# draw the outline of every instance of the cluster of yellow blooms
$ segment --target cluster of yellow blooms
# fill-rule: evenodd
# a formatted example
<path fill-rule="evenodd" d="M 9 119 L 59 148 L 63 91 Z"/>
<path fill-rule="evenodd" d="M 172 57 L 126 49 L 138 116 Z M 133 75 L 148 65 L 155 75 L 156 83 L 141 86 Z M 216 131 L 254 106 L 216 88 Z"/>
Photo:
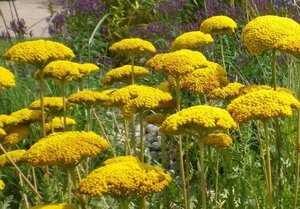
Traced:
<path fill-rule="evenodd" d="M 7 69 L 3 67 L 0 66 L 0 89 L 2 89 L 11 88 L 15 86 L 15 79 L 13 73 L 12 73 Z"/>
<path fill-rule="evenodd" d="M 211 99 L 231 99 L 236 97 L 239 96 L 240 92 L 240 89 L 245 86 L 244 85 L 237 82 L 233 82 L 235 83 L 230 83 L 226 86 L 222 88 L 217 88 L 212 91 L 208 94 L 208 97 Z"/>
<path fill-rule="evenodd" d="M 15 151 L 10 151 L 5 154 L 0 155 L 0 166 L 3 167 L 7 166 L 11 166 L 12 164 L 8 157 L 6 156 L 9 156 L 13 162 L 17 164 L 26 162 L 24 157 L 27 152 L 26 150 L 13 150 Z"/>
<path fill-rule="evenodd" d="M 0 123 L 1 123 L 0 127 L 5 127 L 15 125 L 19 123 L 21 121 L 18 118 L 10 115 L 6 115 L 2 114 L 1 116 L 0 114 Z M 16 115 L 16 112 L 15 113 Z"/>
<path fill-rule="evenodd" d="M 172 43 L 171 48 L 174 51 L 182 49 L 196 49 L 202 46 L 209 44 L 213 42 L 213 39 L 210 34 L 206 34 L 200 31 L 190 31 L 192 32 L 188 32 L 184 33 L 176 38 Z"/>
<path fill-rule="evenodd" d="M 114 52 L 126 54 L 133 54 L 148 53 L 152 53 L 156 51 L 155 47 L 149 42 L 139 38 L 127 38 L 129 39 L 124 39 L 120 41 L 115 43 L 110 47 L 109 46 L 109 51 Z"/>
<path fill-rule="evenodd" d="M 116 160 L 111 160 L 103 166 L 97 169 L 96 169 L 80 182 L 78 191 L 83 194 L 94 196 L 110 195 L 114 197 L 127 197 L 131 195 L 145 196 L 151 193 L 159 192 L 165 188 L 170 183 L 172 179 L 168 174 L 164 173 L 163 169 L 159 167 L 155 167 L 147 164 L 142 163 L 137 160 L 132 159 L 132 156 L 128 156 L 129 160 L 126 160 L 127 156 L 123 157 L 119 160 L 117 156 Z"/>
<path fill-rule="evenodd" d="M 221 133 L 216 133 L 218 134 L 209 134 L 204 140 L 205 145 L 209 145 L 214 146 L 221 148 L 229 147 L 232 143 L 232 139 L 229 135 Z"/>
<path fill-rule="evenodd" d="M 155 87 L 158 89 L 164 92 L 170 92 L 169 83 L 170 82 L 165 81 L 160 83 Z"/>
<path fill-rule="evenodd" d="M 57 204 L 50 204 L 35 206 L 29 209 L 76 209 L 76 207 L 70 204 L 63 203 L 59 203 Z"/>
<path fill-rule="evenodd" d="M 300 58 L 300 44 L 299 46 L 300 41 L 300 37 L 297 35 L 292 35 L 294 36 L 289 36 L 281 40 L 277 43 L 274 45 L 274 49 L 275 48 L 282 51 L 289 53 L 297 57 L 298 58 Z"/>
<path fill-rule="evenodd" d="M 273 90 L 273 88 L 267 85 L 251 85 L 247 86 L 244 86 L 239 90 L 239 94 L 242 95 L 252 92 L 262 90 Z M 294 93 L 290 90 L 286 88 L 278 87 L 276 87 L 276 91 L 279 92 L 283 92 L 291 94 L 292 94 Z"/>
<path fill-rule="evenodd" d="M 221 129 L 231 129 L 236 127 L 236 124 L 233 119 L 227 111 L 223 109 L 215 107 L 203 105 L 199 105 L 197 106 L 193 106 L 182 110 L 174 114 L 167 117 L 160 128 L 160 132 L 168 134 L 179 134 L 187 132 L 191 130 L 198 132 L 203 132 Z"/>
<path fill-rule="evenodd" d="M 177 51 L 163 54 L 158 54 L 154 56 L 154 57 L 147 61 L 146 65 L 152 68 L 156 71 L 159 72 L 163 72 L 168 74 L 176 78 L 177 78 L 186 74 L 190 73 L 196 69 L 200 68 L 207 67 L 208 64 L 206 59 L 204 55 L 200 52 L 186 49 L 182 49 Z"/>
<path fill-rule="evenodd" d="M 79 69 L 79 71 L 81 75 L 81 77 L 100 70 L 98 66 L 92 63 L 82 63 L 84 64 L 80 64 Z"/>
<path fill-rule="evenodd" d="M 161 125 L 165 119 L 166 119 L 168 115 L 162 114 L 160 113 L 156 113 L 158 114 L 154 114 L 146 116 L 145 120 L 146 120 L 147 123 L 158 125 Z"/>
<path fill-rule="evenodd" d="M 4 54 L 4 57 L 9 60 L 20 62 L 28 63 L 36 65 L 39 67 L 43 67 L 48 63 L 52 61 L 58 60 L 71 59 L 75 57 L 74 53 L 71 49 L 60 43 L 48 40 L 35 40 L 31 41 L 27 41 L 15 44 Z"/>
<path fill-rule="evenodd" d="M 17 118 L 19 124 L 20 123 L 30 123 L 40 121 L 41 115 L 41 111 L 39 110 L 33 110 L 26 108 L 19 110 L 14 112 L 9 115 Z"/>
<path fill-rule="evenodd" d="M 300 108 L 300 102 L 292 95 L 288 93 L 283 92 L 279 92 L 271 90 L 258 90 L 260 91 L 255 91 L 241 96 L 233 100 L 227 107 L 227 109 L 237 123 L 242 123 L 248 121 L 248 120 L 259 119 L 263 120 L 281 116 L 292 116 L 292 108 Z"/>
<path fill-rule="evenodd" d="M 64 118 L 62 117 L 55 117 L 45 124 L 45 129 L 46 133 L 49 133 L 53 131 L 53 132 L 57 132 L 62 131 L 64 127 L 63 128 Z M 72 127 L 70 126 L 76 125 L 76 121 L 74 119 L 67 117 L 66 118 L 66 126 L 68 127 Z"/>
<path fill-rule="evenodd" d="M 28 137 L 30 133 L 30 128 L 29 124 L 23 124 L 21 123 L 7 129 L 6 130 L 6 136 L 5 136 L 0 140 L 1 142 L 4 146 L 9 146 L 18 143 L 19 141 Z"/>
<path fill-rule="evenodd" d="M 71 131 L 67 132 L 60 132 L 51 134 L 41 139 L 29 148 L 25 157 L 27 162 L 33 166 L 53 165 L 70 166 L 75 166 L 78 162 L 87 157 L 94 157 L 103 151 L 109 148 L 108 142 L 93 132 L 86 132 Z"/>
<path fill-rule="evenodd" d="M 130 65 L 125 65 L 111 70 L 107 72 L 103 80 L 103 84 L 107 85 L 111 85 L 115 82 L 123 81 L 121 82 L 129 83 L 131 82 L 132 70 L 132 66 Z M 140 77 L 145 76 L 150 74 L 149 70 L 141 66 L 134 66 L 134 77 Z"/>
<path fill-rule="evenodd" d="M 234 33 L 234 32 L 237 28 L 237 23 L 236 25 L 235 21 L 230 18 L 229 17 L 220 15 L 221 16 L 214 16 L 207 19 L 202 22 L 200 26 L 200 31 L 210 34 L 227 34 Z"/>
<path fill-rule="evenodd" d="M 288 37 L 293 36 L 297 36 L 300 32 L 300 25 L 292 19 L 286 17 L 282 17 L 276 16 L 269 15 L 265 16 L 261 16 L 254 19 L 249 22 L 244 28 L 241 35 L 241 39 L 248 50 L 252 55 L 259 54 L 268 49 L 272 49 L 282 40 Z M 281 45 L 282 49 L 288 43 L 293 43 L 288 41 L 286 42 L 283 41 Z M 280 44 L 276 46 L 280 49 Z"/>
<path fill-rule="evenodd" d="M 61 97 L 44 97 L 44 105 L 45 111 L 52 113 L 56 113 L 64 111 L 63 110 L 63 98 Z M 40 110 L 41 106 L 41 104 L 40 100 L 34 100 L 29 106 L 30 109 L 36 110 Z M 70 107 L 70 106 L 71 105 L 67 106 Z"/>

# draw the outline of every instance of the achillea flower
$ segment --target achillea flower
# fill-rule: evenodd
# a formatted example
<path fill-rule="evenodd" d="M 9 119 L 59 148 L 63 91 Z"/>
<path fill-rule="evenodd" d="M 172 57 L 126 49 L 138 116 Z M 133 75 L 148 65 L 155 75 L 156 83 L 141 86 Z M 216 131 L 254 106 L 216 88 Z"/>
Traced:
<path fill-rule="evenodd" d="M 108 85 L 110 85 L 114 83 L 115 82 L 122 81 L 128 84 L 129 83 L 131 82 L 132 72 L 132 66 L 130 65 L 124 65 L 124 66 L 113 69 L 107 72 L 103 80 L 103 84 Z M 141 66 L 134 66 L 134 76 L 135 78 L 145 76 L 150 74 L 150 72 L 145 68 Z"/>
<path fill-rule="evenodd" d="M 119 162 L 119 158 L 116 163 L 109 163 L 97 169 L 92 172 L 84 179 L 80 183 L 78 189 L 80 193 L 88 195 L 95 196 L 110 195 L 114 197 L 126 197 L 130 195 L 144 196 L 155 192 L 159 192 L 163 190 L 170 183 L 172 179 L 168 174 L 164 173 L 163 169 L 159 167 L 155 167 L 150 165 L 138 162 L 138 160 L 120 161 Z"/>
<path fill-rule="evenodd" d="M 33 110 L 26 108 L 19 110 L 14 112 L 9 115 L 18 119 L 18 123 L 31 123 L 35 122 L 40 121 L 41 117 L 41 111 L 39 110 Z"/>
<path fill-rule="evenodd" d="M 105 104 L 110 100 L 110 96 L 109 95 L 113 90 L 98 91 L 92 90 L 83 90 L 79 92 L 73 94 L 68 97 L 68 103 L 71 104 L 82 104 L 88 107 L 91 107 L 95 105 L 102 105 L 106 106 Z"/>
<path fill-rule="evenodd" d="M 147 61 L 146 65 L 154 69 L 155 71 L 160 72 L 164 72 L 176 78 L 180 77 L 186 74 L 190 73 L 196 69 L 205 67 L 208 65 L 205 57 L 201 52 L 189 50 L 187 49 L 178 50 L 178 51 L 162 54 L 158 54 L 154 56 L 154 57 Z"/>
<path fill-rule="evenodd" d="M 114 106 L 120 107 L 125 117 L 131 117 L 133 113 L 144 110 L 154 109 L 160 107 L 161 104 L 168 102 L 172 100 L 171 94 L 148 86 L 138 85 L 130 85 L 117 90 L 111 93 L 109 102 Z"/>
<path fill-rule="evenodd" d="M 133 156 L 129 155 L 127 156 L 120 156 L 112 158 L 109 159 L 103 162 L 103 165 L 106 165 L 116 163 L 124 163 L 133 162 L 138 163 L 141 161 L 137 160 L 139 159 Z"/>
<path fill-rule="evenodd" d="M 143 53 L 152 53 L 156 51 L 155 47 L 149 42 L 139 38 L 127 38 L 129 39 L 124 39 L 120 41 L 115 43 L 110 47 L 109 46 L 109 51 L 114 52 L 125 54 L 135 54 L 137 55 Z"/>
<path fill-rule="evenodd" d="M 208 62 L 208 66 L 205 68 L 198 69 L 186 75 L 181 78 L 180 83 L 181 88 L 185 89 L 192 92 L 199 93 L 205 93 L 207 94 L 218 88 L 221 88 L 227 85 L 228 85 L 229 81 L 227 79 L 227 74 L 223 67 L 216 63 L 210 62 Z M 175 81 L 171 79 L 170 82 L 169 80 L 171 86 L 174 87 L 175 85 Z"/>
<path fill-rule="evenodd" d="M 158 113 L 157 114 L 147 115 L 145 119 L 147 123 L 157 125 L 161 125 L 168 116 L 169 115 Z"/>
<path fill-rule="evenodd" d="M 284 39 L 291 36 L 297 36 L 300 32 L 300 25 L 292 19 L 285 17 L 281 17 L 268 15 L 266 16 L 261 16 L 254 19 L 249 22 L 244 28 L 241 35 L 241 38 L 246 48 L 247 48 L 251 55 L 261 54 L 264 51 L 270 49 L 284 47 L 285 44 L 289 42 L 282 42 Z M 279 44 L 281 41 L 282 45 Z"/>
<path fill-rule="evenodd" d="M 234 33 L 237 28 L 237 25 L 235 21 L 230 18 L 226 16 L 222 16 L 213 16 L 203 21 L 200 26 L 200 31 L 210 34 L 222 34 L 226 33 L 227 34 Z"/>
<path fill-rule="evenodd" d="M 213 39 L 210 34 L 206 34 L 200 31 L 191 31 L 193 32 L 188 32 L 184 33 L 176 38 L 173 42 L 171 46 L 172 51 L 174 51 L 182 49 L 197 49 L 201 46 L 203 46 L 209 44 L 213 42 Z"/>
<path fill-rule="evenodd" d="M 11 88 L 15 86 L 15 79 L 13 73 L 12 73 L 7 69 L 3 67 L 0 66 L 0 89 L 2 89 Z"/>
<path fill-rule="evenodd" d="M 1 179 L 0 181 L 0 191 L 4 190 L 5 186 L 5 184 Z"/>
<path fill-rule="evenodd" d="M 63 131 L 64 127 L 64 118 L 62 117 L 54 117 L 54 118 L 45 124 L 45 129 L 46 133 L 51 133 L 52 131 L 56 132 Z M 76 121 L 74 119 L 67 117 L 66 120 L 66 127 L 73 127 L 71 126 L 76 125 Z"/>
<path fill-rule="evenodd" d="M 0 127 L 5 128 L 9 127 L 10 126 L 15 125 L 21 121 L 19 119 L 15 117 L 10 115 L 6 115 L 2 114 L 1 116 L 0 114 Z"/>
<path fill-rule="evenodd" d="M 70 204 L 63 203 L 60 203 L 56 204 L 51 204 L 41 205 L 35 206 L 29 209 L 76 209 L 76 207 Z"/>
<path fill-rule="evenodd" d="M 244 86 L 238 91 L 240 91 L 240 95 L 243 95 L 248 93 L 257 91 L 262 90 L 273 90 L 273 88 L 267 85 L 252 85 L 248 86 Z M 288 93 L 293 95 L 293 92 L 288 89 L 280 87 L 276 87 L 276 91 L 279 92 L 283 92 Z"/>
<path fill-rule="evenodd" d="M 9 60 L 20 62 L 28 63 L 42 67 L 48 63 L 52 61 L 59 60 L 71 59 L 75 57 L 74 53 L 71 49 L 60 43 L 52 41 L 46 40 L 35 40 L 31 41 L 27 41 L 16 44 L 9 49 L 4 55 L 5 58 Z"/>
<path fill-rule="evenodd" d="M 0 128 L 0 138 L 1 138 L 6 135 L 6 133 L 4 129 Z"/>
<path fill-rule="evenodd" d="M 222 88 L 218 88 L 212 91 L 208 94 L 208 98 L 213 99 L 231 99 L 236 97 L 239 96 L 239 92 L 242 87 L 244 87 L 244 85 L 236 82 L 232 83 L 230 83 L 226 86 Z"/>
<path fill-rule="evenodd" d="M 157 85 L 156 88 L 164 92 L 170 92 L 169 85 L 170 84 L 166 81 L 164 82 L 162 82 Z"/>
<path fill-rule="evenodd" d="M 92 63 L 84 63 L 80 65 L 79 70 L 80 74 L 87 75 L 89 74 L 100 70 L 98 66 Z"/>
<path fill-rule="evenodd" d="M 273 47 L 281 51 L 289 53 L 297 57 L 298 58 L 300 58 L 300 39 L 299 35 L 292 35 L 294 36 L 289 36 L 277 42 Z"/>
<path fill-rule="evenodd" d="M 160 128 L 160 132 L 168 134 L 179 134 L 192 131 L 200 132 L 204 132 L 207 130 L 231 129 L 236 127 L 236 124 L 233 119 L 230 115 L 226 110 L 220 108 L 203 105 L 199 105 L 197 106 L 193 106 L 189 108 L 184 109 L 174 114 L 167 117 Z"/>
<path fill-rule="evenodd" d="M 44 97 L 44 107 L 46 112 L 54 113 L 58 113 L 63 111 L 63 98 L 61 97 Z M 34 100 L 29 106 L 30 109 L 36 110 L 40 110 L 41 107 L 40 100 Z M 72 105 L 67 105 L 67 108 L 70 108 L 71 106 Z M 66 101 L 67 103 L 67 98 Z"/>
<path fill-rule="evenodd" d="M 3 145 L 8 146 L 12 145 L 17 143 L 23 139 L 27 138 L 29 136 L 30 132 L 30 128 L 29 124 L 20 124 L 13 126 L 7 129 L 6 132 L 7 133 L 5 137 L 4 137 L 0 140 Z"/>
<path fill-rule="evenodd" d="M 205 145 L 209 145 L 214 146 L 221 148 L 223 148 L 231 146 L 232 142 L 232 138 L 229 135 L 221 133 L 216 133 L 218 134 L 209 134 L 204 140 Z"/>
<path fill-rule="evenodd" d="M 27 151 L 25 150 L 13 150 L 15 151 L 10 151 L 5 154 L 0 155 L 0 167 L 3 167 L 12 166 L 12 164 L 8 157 L 7 156 L 7 155 L 11 158 L 14 163 L 18 164 L 23 163 L 25 162 L 24 158 L 24 154 L 25 155 Z"/>
<path fill-rule="evenodd" d="M 27 153 L 25 157 L 27 162 L 33 166 L 53 165 L 68 166 L 74 166 L 83 159 L 89 157 L 94 157 L 103 151 L 109 148 L 108 142 L 93 132 L 86 132 L 70 131 L 68 132 L 64 132 L 54 133 L 47 136 L 41 139 L 31 146 Z"/>
<path fill-rule="evenodd" d="M 237 123 L 242 123 L 251 120 L 259 119 L 262 120 L 269 119 L 274 117 L 287 116 L 292 116 L 292 108 L 300 108 L 300 102 L 292 95 L 287 93 L 270 90 L 260 90 L 243 95 L 233 100 L 227 107 L 228 112 L 229 112 Z"/>

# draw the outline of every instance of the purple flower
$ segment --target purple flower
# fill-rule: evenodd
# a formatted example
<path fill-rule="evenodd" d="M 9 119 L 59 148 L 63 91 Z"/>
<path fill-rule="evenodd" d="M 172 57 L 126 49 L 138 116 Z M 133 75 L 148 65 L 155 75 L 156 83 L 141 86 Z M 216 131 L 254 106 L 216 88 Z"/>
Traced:
<path fill-rule="evenodd" d="M 183 6 L 189 2 L 188 0 L 168 0 L 159 3 L 155 5 L 155 8 L 162 13 L 168 16 L 176 15 L 181 10 Z"/>
<path fill-rule="evenodd" d="M 31 37 L 32 35 L 32 31 L 27 32 L 27 28 L 25 22 L 26 21 L 22 18 L 17 20 L 15 19 L 13 19 L 10 23 L 10 25 L 8 29 L 14 32 L 16 34 L 14 35 L 23 36 L 29 34 Z"/>

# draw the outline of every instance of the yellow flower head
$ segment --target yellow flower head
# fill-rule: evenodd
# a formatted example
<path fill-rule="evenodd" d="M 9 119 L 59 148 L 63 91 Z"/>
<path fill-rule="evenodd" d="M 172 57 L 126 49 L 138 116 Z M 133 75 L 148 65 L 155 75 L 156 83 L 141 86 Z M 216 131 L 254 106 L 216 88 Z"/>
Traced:
<path fill-rule="evenodd" d="M 23 139 L 27 138 L 29 136 L 30 132 L 30 128 L 29 124 L 20 124 L 13 126 L 7 129 L 6 131 L 7 135 L 1 139 L 1 143 L 6 146 L 9 146 L 17 143 Z"/>
<path fill-rule="evenodd" d="M 5 58 L 9 60 L 33 64 L 42 67 L 48 63 L 52 61 L 58 60 L 71 59 L 75 57 L 74 53 L 71 49 L 60 43 L 48 40 L 34 40 L 32 41 L 27 41 L 16 44 L 9 49 L 4 55 Z"/>
<path fill-rule="evenodd" d="M 227 85 L 228 85 L 229 81 L 227 79 L 227 74 L 223 67 L 216 63 L 210 62 L 208 62 L 208 66 L 205 68 L 198 69 L 182 77 L 181 81 L 180 79 L 180 84 L 181 88 L 185 89 L 192 92 L 199 93 L 205 93 L 207 94 L 214 90 L 218 88 L 221 88 Z M 174 79 L 170 78 L 170 85 L 175 88 L 175 83 Z"/>
<path fill-rule="evenodd" d="M 100 70 L 98 66 L 92 63 L 82 63 L 84 64 L 80 64 L 79 69 L 80 74 L 82 74 L 84 76 L 89 75 L 89 74 Z"/>
<path fill-rule="evenodd" d="M 179 134 L 191 131 L 202 132 L 221 129 L 231 129 L 236 127 L 236 124 L 233 119 L 227 111 L 223 109 L 215 107 L 203 105 L 199 105 L 197 106 L 193 106 L 189 108 L 184 109 L 174 114 L 167 117 L 160 128 L 160 132 L 168 134 Z"/>
<path fill-rule="evenodd" d="M 294 36 L 289 36 L 277 42 L 274 47 L 275 48 L 281 51 L 289 53 L 297 57 L 298 58 L 300 58 L 300 39 L 299 35 L 292 35 Z"/>
<path fill-rule="evenodd" d="M 115 43 L 110 47 L 109 46 L 109 51 L 114 52 L 125 54 L 135 54 L 137 55 L 143 53 L 152 53 L 156 51 L 155 47 L 149 42 L 139 38 L 127 38 L 129 39 L 124 39 L 120 41 Z"/>
<path fill-rule="evenodd" d="M 73 104 L 71 103 L 78 104 L 82 104 L 88 107 L 92 107 L 94 105 L 102 105 L 106 106 L 105 103 L 110 100 L 109 94 L 114 90 L 97 91 L 93 90 L 83 90 L 79 92 L 73 94 L 68 97 L 68 103 Z"/>
<path fill-rule="evenodd" d="M 226 33 L 227 34 L 234 33 L 237 28 L 237 25 L 235 21 L 230 18 L 226 16 L 222 16 L 213 16 L 203 21 L 200 26 L 200 31 L 210 34 L 222 34 Z"/>
<path fill-rule="evenodd" d="M 141 161 L 137 160 L 139 159 L 133 156 L 129 155 L 127 156 L 120 156 L 112 158 L 109 159 L 103 162 L 103 165 L 106 165 L 116 163 L 126 163 L 131 162 L 138 163 Z"/>
<path fill-rule="evenodd" d="M 205 67 L 208 65 L 207 61 L 205 57 L 201 52 L 189 50 L 187 49 L 183 49 L 178 51 L 162 54 L 158 54 L 154 56 L 154 57 L 147 61 L 146 65 L 154 69 L 155 71 L 160 72 L 164 72 L 176 78 L 177 78 L 186 74 L 190 73 L 196 69 Z"/>
<path fill-rule="evenodd" d="M 285 116 L 292 116 L 292 108 L 300 108 L 300 102 L 292 95 L 287 93 L 270 90 L 260 90 L 243 95 L 233 100 L 227 107 L 227 109 L 237 123 L 241 123 L 245 122 L 249 120 L 262 119 L 260 120 L 269 119 L 274 117 Z"/>
<path fill-rule="evenodd" d="M 248 86 L 244 86 L 238 91 L 240 91 L 240 95 L 243 95 L 248 93 L 257 91 L 262 90 L 273 90 L 273 88 L 267 85 L 252 85 Z M 276 91 L 279 92 L 283 92 L 288 93 L 293 95 L 293 92 L 291 90 L 281 87 L 276 87 Z"/>
<path fill-rule="evenodd" d="M 213 39 L 210 34 L 206 34 L 200 31 L 191 31 L 193 32 L 188 32 L 184 33 L 176 38 L 173 42 L 171 46 L 171 49 L 174 51 L 182 49 L 197 49 L 201 46 L 203 46 L 209 44 L 213 42 Z"/>
<path fill-rule="evenodd" d="M 222 88 L 217 88 L 212 91 L 208 94 L 208 97 L 211 99 L 227 99 L 227 98 L 231 99 L 236 97 L 239 96 L 239 92 L 242 87 L 244 87 L 244 85 L 236 82 L 232 83 L 230 83 L 226 86 Z"/>
<path fill-rule="evenodd" d="M 160 83 L 155 87 L 158 89 L 164 92 L 170 92 L 169 85 L 170 84 L 166 81 Z"/>
<path fill-rule="evenodd" d="M 21 121 L 19 119 L 15 117 L 10 115 L 6 115 L 2 114 L 1 116 L 0 114 L 0 126 L 1 128 L 5 128 L 5 129 L 10 126 L 15 125 Z"/>
<path fill-rule="evenodd" d="M 114 83 L 115 82 L 122 81 L 126 83 L 130 83 L 132 74 L 132 70 L 131 65 L 124 65 L 124 66 L 113 69 L 107 72 L 103 80 L 103 83 L 106 85 L 110 85 Z M 140 77 L 145 76 L 150 74 L 150 72 L 145 68 L 141 66 L 134 66 L 134 77 Z"/>
<path fill-rule="evenodd" d="M 229 135 L 221 133 L 216 133 L 218 134 L 209 134 L 204 140 L 205 145 L 209 145 L 214 146 L 221 148 L 223 148 L 231 146 L 232 142 L 232 138 Z"/>
<path fill-rule="evenodd" d="M 121 108 L 125 117 L 131 117 L 132 113 L 144 110 L 154 109 L 160 107 L 161 104 L 168 102 L 172 100 L 171 94 L 152 87 L 140 85 L 131 85 L 122 88 L 115 91 L 110 94 L 110 101 L 113 106 L 116 106 Z"/>
<path fill-rule="evenodd" d="M 51 133 L 52 131 L 56 132 L 63 131 L 63 127 L 64 119 L 63 117 L 54 117 L 53 119 L 45 124 L 45 129 L 46 133 Z M 67 117 L 66 120 L 66 126 L 69 127 L 73 127 L 71 126 L 76 125 L 76 121 L 74 119 Z"/>
<path fill-rule="evenodd" d="M 41 205 L 35 206 L 29 209 L 76 209 L 76 207 L 70 204 L 63 203 L 60 203 L 56 204 L 51 204 Z"/>
<path fill-rule="evenodd" d="M 11 114 L 10 116 L 12 116 L 18 119 L 18 123 L 31 123 L 35 122 L 40 121 L 41 117 L 41 111 L 39 110 L 33 110 L 26 108 L 19 110 L 12 113 Z"/>
<path fill-rule="evenodd" d="M 68 132 L 64 132 L 54 133 L 43 138 L 30 147 L 25 157 L 27 162 L 33 166 L 54 165 L 69 166 L 73 166 L 83 159 L 87 157 L 94 157 L 103 151 L 109 148 L 108 142 L 93 132 L 86 132 L 70 131 Z"/>
<path fill-rule="evenodd" d="M 1 138 L 6 135 L 6 133 L 4 129 L 0 128 L 0 138 Z"/>
<path fill-rule="evenodd" d="M 163 114 L 159 113 L 155 114 L 154 114 L 146 116 L 145 120 L 147 121 L 145 122 L 156 125 L 161 125 L 168 116 L 168 115 Z"/>
<path fill-rule="evenodd" d="M 0 89 L 2 89 L 11 88 L 15 86 L 15 80 L 14 76 L 9 70 L 5 68 L 0 66 Z"/>
<path fill-rule="evenodd" d="M 110 195 L 116 197 L 126 197 L 130 195 L 145 196 L 148 194 L 162 191 L 172 180 L 170 176 L 164 172 L 162 168 L 153 166 L 139 162 L 138 160 L 133 160 L 125 161 L 122 159 L 121 161 L 115 160 L 118 162 L 107 164 L 97 169 L 92 172 L 84 179 L 80 182 L 79 187 L 79 193 L 95 196 Z"/>
<path fill-rule="evenodd" d="M 249 22 L 242 31 L 241 38 L 246 48 L 247 48 L 251 55 L 261 54 L 263 51 L 279 47 L 281 45 L 277 45 L 284 39 L 291 36 L 297 36 L 300 32 L 300 25 L 292 19 L 285 17 L 283 17 L 268 15 L 266 16 L 261 16 L 254 19 Z"/>
<path fill-rule="evenodd" d="M 63 97 L 44 97 L 44 105 L 45 111 L 52 113 L 58 113 L 62 111 L 63 111 Z M 34 100 L 29 106 L 30 109 L 36 110 L 40 110 L 41 106 L 40 100 Z M 68 105 L 67 108 L 71 106 L 72 105 Z M 66 101 L 67 103 L 67 98 Z"/>
<path fill-rule="evenodd" d="M 19 164 L 23 163 L 25 162 L 24 157 L 27 151 L 25 150 L 13 150 L 15 151 L 10 151 L 5 154 L 0 155 L 0 167 L 4 167 L 11 166 L 13 165 L 7 156 L 8 155 L 14 163 Z"/>
<path fill-rule="evenodd" d="M 5 186 L 5 184 L 1 179 L 0 181 L 0 191 L 4 190 Z"/>

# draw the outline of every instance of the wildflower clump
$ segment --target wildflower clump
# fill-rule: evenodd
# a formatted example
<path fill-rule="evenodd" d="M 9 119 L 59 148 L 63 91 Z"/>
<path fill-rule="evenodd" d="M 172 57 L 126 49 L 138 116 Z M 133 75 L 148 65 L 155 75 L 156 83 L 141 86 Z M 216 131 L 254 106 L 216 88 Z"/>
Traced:
<path fill-rule="evenodd" d="M 25 150 L 13 150 L 15 151 L 10 151 L 5 154 L 0 155 L 0 167 L 2 167 L 11 166 L 12 164 L 8 157 L 6 156 L 9 156 L 14 163 L 18 164 L 26 162 L 24 157 L 27 151 Z"/>
<path fill-rule="evenodd" d="M 76 207 L 70 204 L 63 203 L 59 203 L 57 204 L 50 204 L 35 206 L 29 209 L 76 209 Z"/>
<path fill-rule="evenodd" d="M 124 39 L 120 41 L 115 43 L 110 47 L 109 46 L 109 51 L 124 54 L 133 54 L 148 53 L 152 53 L 156 51 L 155 47 L 149 42 L 145 40 L 138 38 L 127 38 L 129 39 Z"/>
<path fill-rule="evenodd" d="M 68 132 L 64 132 L 54 133 L 47 136 L 41 139 L 33 145 L 31 146 L 26 155 L 26 161 L 33 166 L 53 165 L 68 166 L 73 166 L 83 159 L 87 157 L 94 157 L 103 151 L 109 148 L 108 142 L 93 132 L 86 132 L 70 131 Z"/>
<path fill-rule="evenodd" d="M 9 60 L 33 64 L 39 66 L 44 66 L 48 63 L 55 60 L 63 60 L 67 59 L 68 60 L 74 58 L 75 56 L 72 50 L 66 46 L 60 43 L 48 40 L 35 40 L 31 41 L 25 41 L 14 45 L 10 48 L 8 50 L 4 55 L 5 58 Z"/>
<path fill-rule="evenodd" d="M 263 120 L 269 119 L 274 117 L 285 116 L 292 116 L 292 108 L 300 108 L 300 103 L 293 95 L 283 92 L 279 92 L 271 90 L 260 90 L 243 95 L 233 100 L 227 107 L 227 109 L 237 123 L 242 123 L 247 121 L 252 120 L 258 119 Z"/>
<path fill-rule="evenodd" d="M 171 48 L 174 51 L 182 49 L 196 49 L 202 46 L 209 44 L 213 42 L 213 39 L 210 34 L 206 34 L 200 31 L 190 31 L 192 32 L 188 32 L 184 33 L 176 38 L 172 43 Z"/>
<path fill-rule="evenodd" d="M 246 25 L 242 31 L 241 38 L 243 43 L 250 53 L 252 55 L 260 54 L 268 49 L 279 48 L 280 45 L 276 45 L 287 37 L 296 36 L 300 33 L 300 25 L 295 21 L 289 18 L 270 15 L 265 16 L 261 16 L 256 18 L 252 20 Z M 284 43 L 283 41 L 281 47 L 285 48 L 283 47 Z"/>
<path fill-rule="evenodd" d="M 7 69 L 3 67 L 0 66 L 0 89 L 12 88 L 13 87 L 17 84 L 15 84 L 15 79 L 13 73 L 12 73 Z"/>
<path fill-rule="evenodd" d="M 220 108 L 203 105 L 199 105 L 197 106 L 193 106 L 189 108 L 184 109 L 166 118 L 163 123 L 160 127 L 160 132 L 168 134 L 179 134 L 187 132 L 193 130 L 197 132 L 199 131 L 203 131 L 203 129 L 213 131 L 211 130 L 228 129 L 236 128 L 236 124 L 233 119 L 230 115 L 226 110 Z"/>
<path fill-rule="evenodd" d="M 131 82 L 132 74 L 132 66 L 130 65 L 125 65 L 111 70 L 107 72 L 103 80 L 103 84 L 107 85 L 111 85 L 115 82 L 123 81 L 121 82 L 129 83 Z M 134 77 L 140 77 L 145 76 L 150 74 L 149 70 L 141 66 L 134 66 L 133 71 Z"/>
<path fill-rule="evenodd" d="M 203 21 L 200 26 L 200 31 L 210 34 L 226 34 L 235 33 L 233 32 L 237 29 L 237 25 L 236 22 L 229 17 L 221 15 L 219 16 L 213 16 Z"/>
<path fill-rule="evenodd" d="M 208 97 L 211 99 L 231 99 L 236 97 L 239 96 L 240 89 L 243 87 L 244 87 L 244 85 L 237 82 L 233 82 L 235 83 L 230 83 L 226 86 L 222 88 L 217 88 L 212 91 L 208 94 Z"/>
<path fill-rule="evenodd" d="M 121 157 L 117 157 L 113 162 L 106 163 L 101 167 L 97 169 L 92 172 L 85 178 L 80 182 L 78 190 L 80 193 L 92 196 L 97 196 L 110 195 L 114 197 L 127 197 L 131 195 L 144 196 L 153 193 L 162 191 L 172 180 L 170 176 L 164 172 L 162 168 L 142 163 L 137 160 L 130 158 L 130 160 L 124 160 L 127 159 L 123 157 L 119 160 L 117 159 Z"/>
<path fill-rule="evenodd" d="M 214 146 L 219 148 L 223 148 L 230 147 L 232 143 L 232 138 L 227 134 L 219 133 L 215 133 L 217 134 L 209 134 L 204 140 L 204 144 L 207 145 Z"/>

